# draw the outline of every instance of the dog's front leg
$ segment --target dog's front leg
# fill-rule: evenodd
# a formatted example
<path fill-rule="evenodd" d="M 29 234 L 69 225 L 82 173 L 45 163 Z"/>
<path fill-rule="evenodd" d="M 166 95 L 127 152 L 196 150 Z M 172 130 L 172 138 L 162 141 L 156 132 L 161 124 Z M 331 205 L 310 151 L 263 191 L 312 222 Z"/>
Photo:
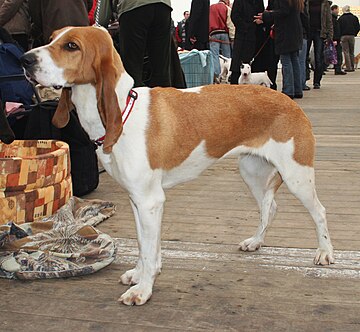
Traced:
<path fill-rule="evenodd" d="M 160 272 L 161 266 L 161 224 L 163 212 L 163 207 L 165 200 L 165 196 L 161 187 L 160 189 L 146 193 L 146 195 L 131 195 L 132 205 L 134 209 L 137 229 L 139 249 L 139 259 L 137 265 L 134 269 L 128 271 L 121 277 L 121 281 L 125 284 L 134 283 L 138 283 L 130 288 L 120 297 L 119 301 L 127 305 L 142 305 L 151 297 L 153 285 L 156 277 Z"/>

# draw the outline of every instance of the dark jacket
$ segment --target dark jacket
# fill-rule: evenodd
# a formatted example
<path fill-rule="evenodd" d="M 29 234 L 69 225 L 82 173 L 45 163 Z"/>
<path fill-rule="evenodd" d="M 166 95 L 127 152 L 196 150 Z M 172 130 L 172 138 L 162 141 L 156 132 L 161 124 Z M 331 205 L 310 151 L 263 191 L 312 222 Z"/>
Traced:
<path fill-rule="evenodd" d="M 305 0 L 304 3 L 304 11 L 300 13 L 300 17 L 302 25 L 303 31 L 303 38 L 307 40 L 310 34 L 310 26 L 309 9 L 309 5 L 308 0 Z"/>
<path fill-rule="evenodd" d="M 302 48 L 303 34 L 302 25 L 300 17 L 300 12 L 290 5 L 288 0 L 274 0 L 274 11 L 264 12 L 263 15 L 263 20 L 265 23 L 274 22 L 275 32 L 275 52 L 280 55 L 294 52 L 299 50 Z"/>
<path fill-rule="evenodd" d="M 209 14 L 210 0 L 192 0 L 190 14 L 188 21 L 188 33 L 189 38 L 196 37 L 197 40 L 202 43 L 207 43 L 209 39 Z"/>
<path fill-rule="evenodd" d="M 39 46 L 48 43 L 50 37 L 53 31 L 68 26 L 89 26 L 88 13 L 88 0 L 29 0 L 29 9 L 32 22 L 32 35 L 34 39 L 34 46 Z"/>
<path fill-rule="evenodd" d="M 235 26 L 235 37 L 232 56 L 231 71 L 240 72 L 240 66 L 242 62 L 249 63 L 255 54 L 257 41 L 256 38 L 258 29 L 262 29 L 254 23 L 254 16 L 264 11 L 263 0 L 234 0 L 231 13 L 231 19 Z"/>
<path fill-rule="evenodd" d="M 330 4 L 328 0 L 321 0 L 321 10 L 320 25 L 321 23 L 320 30 L 320 37 L 323 39 L 332 39 L 333 37 L 333 30 L 332 17 L 331 13 Z M 313 3 L 319 1 L 317 0 L 309 0 L 309 8 L 310 18 L 312 14 L 312 5 Z"/>
<path fill-rule="evenodd" d="M 28 0 L 0 0 L 0 26 L 6 29 L 9 33 L 14 34 L 30 34 L 30 23 L 28 7 Z"/>
<path fill-rule="evenodd" d="M 333 40 L 336 41 L 340 41 L 341 36 L 340 25 L 338 20 L 338 16 L 336 15 L 332 14 L 333 32 Z"/>
<path fill-rule="evenodd" d="M 347 35 L 351 35 L 356 36 L 358 33 L 360 29 L 359 25 L 359 21 L 357 17 L 351 13 L 343 13 L 345 14 L 341 15 L 338 21 L 340 26 L 341 36 Z"/>

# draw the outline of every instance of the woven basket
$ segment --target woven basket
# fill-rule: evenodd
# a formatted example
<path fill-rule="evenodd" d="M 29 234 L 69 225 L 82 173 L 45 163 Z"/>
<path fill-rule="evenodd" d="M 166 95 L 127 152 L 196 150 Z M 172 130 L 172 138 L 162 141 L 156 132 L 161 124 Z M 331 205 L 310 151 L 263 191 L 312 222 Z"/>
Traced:
<path fill-rule="evenodd" d="M 12 221 L 19 223 L 30 222 L 53 214 L 68 201 L 72 193 L 72 185 L 70 171 L 70 161 L 69 148 L 67 144 L 63 142 L 51 140 L 28 140 L 24 141 L 18 140 L 9 145 L 0 144 L 0 225 Z"/>

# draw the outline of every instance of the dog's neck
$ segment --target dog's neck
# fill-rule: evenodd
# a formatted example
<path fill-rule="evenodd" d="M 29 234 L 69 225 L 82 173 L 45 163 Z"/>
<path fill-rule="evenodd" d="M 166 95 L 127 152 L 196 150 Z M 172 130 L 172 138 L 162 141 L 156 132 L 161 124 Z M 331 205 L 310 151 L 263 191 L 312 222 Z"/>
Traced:
<path fill-rule="evenodd" d="M 96 91 L 94 86 L 91 84 L 82 84 L 80 85 L 76 85 L 72 87 L 72 101 L 78 112 L 78 114 L 81 124 L 92 140 L 95 140 L 105 135 L 105 128 L 101 120 L 97 107 Z M 119 77 L 115 91 L 117 95 L 119 104 L 121 111 L 125 110 L 128 95 L 133 86 L 134 82 L 133 78 L 124 70 Z"/>

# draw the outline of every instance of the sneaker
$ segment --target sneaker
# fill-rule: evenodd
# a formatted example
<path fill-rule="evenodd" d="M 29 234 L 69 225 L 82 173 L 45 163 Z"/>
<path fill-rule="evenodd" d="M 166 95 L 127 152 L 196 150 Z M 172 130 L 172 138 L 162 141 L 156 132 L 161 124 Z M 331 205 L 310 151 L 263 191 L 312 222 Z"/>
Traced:
<path fill-rule="evenodd" d="M 314 83 L 314 84 L 313 88 L 316 89 L 320 89 L 320 84 L 318 83 Z"/>
<path fill-rule="evenodd" d="M 345 72 L 354 72 L 355 70 L 354 69 L 348 70 L 346 68 Z"/>
<path fill-rule="evenodd" d="M 306 84 L 303 88 L 303 91 L 308 91 L 312 89 L 307 85 Z"/>
<path fill-rule="evenodd" d="M 335 75 L 345 75 L 348 73 L 344 71 L 338 71 L 340 72 L 335 72 Z"/>
<path fill-rule="evenodd" d="M 302 93 L 300 94 L 296 94 L 294 95 L 294 99 L 302 99 L 303 98 L 303 94 Z"/>

